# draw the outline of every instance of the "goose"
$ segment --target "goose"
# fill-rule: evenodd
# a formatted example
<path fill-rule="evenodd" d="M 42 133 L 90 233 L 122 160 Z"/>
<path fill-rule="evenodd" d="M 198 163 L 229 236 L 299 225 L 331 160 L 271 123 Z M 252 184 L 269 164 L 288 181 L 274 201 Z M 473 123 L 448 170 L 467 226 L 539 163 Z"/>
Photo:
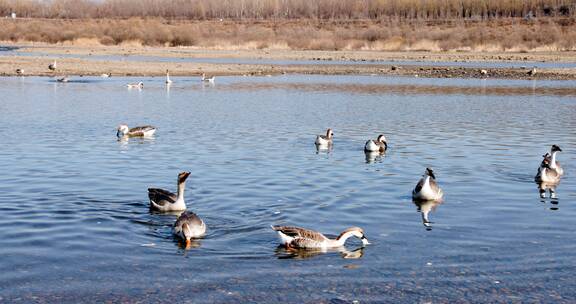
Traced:
<path fill-rule="evenodd" d="M 421 179 L 420 179 L 412 193 L 412 198 L 416 201 L 439 200 L 443 199 L 443 192 L 436 183 L 436 179 L 432 169 L 430 168 L 426 168 L 425 173 Z"/>
<path fill-rule="evenodd" d="M 365 144 L 364 151 L 367 152 L 385 152 L 387 149 L 387 142 L 385 136 L 381 134 L 381 135 L 378 136 L 376 140 L 368 140 Z"/>
<path fill-rule="evenodd" d="M 140 126 L 132 128 L 128 128 L 128 126 L 124 124 L 122 124 L 118 126 L 117 131 L 117 136 L 118 138 L 127 137 L 145 137 L 152 136 L 156 132 L 156 128 L 153 126 L 148 125 L 144 126 Z"/>
<path fill-rule="evenodd" d="M 21 75 L 24 74 L 24 69 L 19 68 L 15 70 L 15 71 L 17 75 Z"/>
<path fill-rule="evenodd" d="M 326 132 L 326 135 L 317 135 L 315 142 L 315 145 L 320 146 L 327 146 L 332 145 L 333 141 L 333 134 L 334 136 L 332 129 L 328 128 Z"/>
<path fill-rule="evenodd" d="M 536 67 L 533 67 L 527 74 L 530 76 L 534 76 L 537 72 L 537 71 Z"/>
<path fill-rule="evenodd" d="M 288 248 L 314 249 L 323 249 L 334 248 L 343 246 L 348 238 L 354 236 L 360 238 L 364 246 L 370 244 L 362 229 L 358 227 L 352 227 L 345 230 L 335 239 L 329 239 L 321 233 L 311 230 L 303 228 L 290 226 L 271 226 L 274 231 L 277 231 L 283 245 Z"/>
<path fill-rule="evenodd" d="M 207 74 L 203 73 L 201 79 L 202 82 L 208 82 L 213 83 L 215 80 L 215 76 L 206 77 L 206 75 Z"/>
<path fill-rule="evenodd" d="M 556 159 L 556 153 L 562 151 L 560 147 L 554 144 L 551 148 L 551 152 L 543 155 L 543 159 L 538 169 L 535 179 L 536 183 L 559 183 L 560 179 L 564 172 L 560 164 Z"/>
<path fill-rule="evenodd" d="M 163 212 L 177 211 L 186 210 L 186 206 L 184 198 L 185 183 L 191 172 L 180 172 L 177 179 L 178 185 L 177 189 L 178 193 L 176 194 L 170 192 L 162 189 L 154 188 L 148 188 L 148 195 L 150 202 L 150 209 L 153 210 Z"/>
<path fill-rule="evenodd" d="M 48 70 L 55 71 L 57 67 L 57 65 L 56 60 L 55 59 L 53 63 L 49 64 L 48 68 L 50 69 Z"/>
<path fill-rule="evenodd" d="M 167 86 L 168 85 L 172 84 L 172 81 L 169 76 L 169 72 L 170 71 L 166 70 L 166 78 L 165 82 Z"/>
<path fill-rule="evenodd" d="M 57 82 L 66 83 L 70 81 L 68 80 L 70 80 L 68 76 L 64 76 L 62 77 L 57 79 Z"/>
<path fill-rule="evenodd" d="M 189 245 L 192 238 L 198 238 L 204 236 L 206 232 L 206 226 L 202 219 L 192 212 L 186 211 L 179 216 L 174 224 L 173 229 L 173 234 L 178 237 L 185 241 L 187 246 Z"/>
<path fill-rule="evenodd" d="M 127 87 L 130 88 L 136 88 L 140 89 L 144 87 L 144 86 L 143 82 L 140 82 L 136 83 L 131 83 L 127 84 Z"/>
<path fill-rule="evenodd" d="M 549 189 L 550 193 L 550 198 L 556 198 L 555 189 L 558 184 L 559 184 L 561 176 L 556 170 L 551 168 L 550 165 L 549 159 L 545 158 L 542 163 L 538 170 L 535 180 L 538 185 L 539 192 L 541 198 L 546 198 L 546 190 Z"/>
<path fill-rule="evenodd" d="M 107 78 L 111 77 L 111 73 L 104 73 L 100 75 L 102 78 Z"/>

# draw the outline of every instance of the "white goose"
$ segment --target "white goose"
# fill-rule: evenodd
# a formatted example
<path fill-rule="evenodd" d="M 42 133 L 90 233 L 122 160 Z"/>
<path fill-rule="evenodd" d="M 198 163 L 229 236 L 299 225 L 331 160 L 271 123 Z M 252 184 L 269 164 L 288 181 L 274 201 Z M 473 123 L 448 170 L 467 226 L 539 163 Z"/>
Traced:
<path fill-rule="evenodd" d="M 173 234 L 185 241 L 187 246 L 189 245 L 192 238 L 198 238 L 204 236 L 206 232 L 206 226 L 202 219 L 192 212 L 186 211 L 180 215 L 174 224 L 173 229 Z"/>
<path fill-rule="evenodd" d="M 185 183 L 191 172 L 179 172 L 177 183 L 178 183 L 177 194 L 162 189 L 156 188 L 148 188 L 148 194 L 150 202 L 150 209 L 157 211 L 164 212 L 179 211 L 186 210 L 186 206 L 184 198 Z"/>
<path fill-rule="evenodd" d="M 169 70 L 166 70 L 166 77 L 165 84 L 168 85 L 172 84 L 173 82 L 170 78 L 169 74 Z"/>
<path fill-rule="evenodd" d="M 289 248 L 299 248 L 304 249 L 308 248 L 313 249 L 324 249 L 340 247 L 344 245 L 347 239 L 353 236 L 361 239 L 364 246 L 370 244 L 362 229 L 358 227 L 352 227 L 345 230 L 335 239 L 330 239 L 323 235 L 322 233 L 303 228 L 290 226 L 271 226 L 273 230 L 277 231 L 283 245 Z"/>
<path fill-rule="evenodd" d="M 323 147 L 327 146 L 332 145 L 333 141 L 333 137 L 334 133 L 333 133 L 332 129 L 328 128 L 326 132 L 326 135 L 317 135 L 315 142 L 315 145 Z"/>
<path fill-rule="evenodd" d="M 149 137 L 154 135 L 156 131 L 156 127 L 148 125 L 135 127 L 133 128 L 129 128 L 126 124 L 122 124 L 118 126 L 117 131 L 117 137 L 119 138 L 130 137 Z"/>
<path fill-rule="evenodd" d="M 201 77 L 201 81 L 204 82 L 214 83 L 215 79 L 215 76 L 213 76 L 207 77 L 205 73 L 203 73 Z"/>
<path fill-rule="evenodd" d="M 414 201 L 441 200 L 443 197 L 443 191 L 439 187 L 436 182 L 435 176 L 431 168 L 426 168 L 425 174 L 423 176 L 419 181 L 416 186 L 412 193 L 412 197 Z"/>
<path fill-rule="evenodd" d="M 385 152 L 387 149 L 387 142 L 385 136 L 381 134 L 381 135 L 378 136 L 376 140 L 368 140 L 365 144 L 364 151 L 367 152 Z"/>

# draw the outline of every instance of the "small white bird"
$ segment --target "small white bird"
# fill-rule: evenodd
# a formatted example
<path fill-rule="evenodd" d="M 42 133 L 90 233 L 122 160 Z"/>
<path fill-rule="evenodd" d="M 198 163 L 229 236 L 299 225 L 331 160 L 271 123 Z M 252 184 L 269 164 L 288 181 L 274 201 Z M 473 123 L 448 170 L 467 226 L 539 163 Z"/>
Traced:
<path fill-rule="evenodd" d="M 172 81 L 169 76 L 169 70 L 166 70 L 166 77 L 165 84 L 168 85 L 172 84 Z"/>
<path fill-rule="evenodd" d="M 131 83 L 127 84 L 127 87 L 130 88 L 135 88 L 142 89 L 144 86 L 143 82 L 139 82 L 137 83 Z"/>
<path fill-rule="evenodd" d="M 100 75 L 102 78 L 107 78 L 111 77 L 111 73 L 104 73 Z"/>
<path fill-rule="evenodd" d="M 204 236 L 206 232 L 206 226 L 202 219 L 192 212 L 186 211 L 180 215 L 174 224 L 173 229 L 173 234 L 185 241 L 187 246 L 189 245 L 192 238 L 198 238 Z"/>
<path fill-rule="evenodd" d="M 441 200 L 443 197 L 443 192 L 436 183 L 436 179 L 432 169 L 427 167 L 425 173 L 419 181 L 416 186 L 412 193 L 412 199 L 418 201 L 437 200 Z"/>
<path fill-rule="evenodd" d="M 122 124 L 118 126 L 117 131 L 117 136 L 118 138 L 127 137 L 149 137 L 154 135 L 156 131 L 156 127 L 150 125 L 140 126 L 132 128 L 129 128 L 126 124 Z"/>
<path fill-rule="evenodd" d="M 203 73 L 201 79 L 202 82 L 206 82 L 213 83 L 215 80 L 215 76 L 213 76 L 207 77 L 205 73 Z"/>
<path fill-rule="evenodd" d="M 150 202 L 150 209 L 153 210 L 163 212 L 179 211 L 186 210 L 186 204 L 184 198 L 185 183 L 191 172 L 179 172 L 177 183 L 178 183 L 177 194 L 162 189 L 156 188 L 148 188 L 148 194 Z"/>
<path fill-rule="evenodd" d="M 381 134 L 381 135 L 378 136 L 376 140 L 368 140 L 365 144 L 364 151 L 367 152 L 384 152 L 386 151 L 388 146 L 387 143 L 385 136 Z"/>
<path fill-rule="evenodd" d="M 361 239 L 364 246 L 370 244 L 362 229 L 358 227 L 352 227 L 345 230 L 335 239 L 330 239 L 323 235 L 322 233 L 303 228 L 290 226 L 271 226 L 273 230 L 277 231 L 283 246 L 290 248 L 299 248 L 304 249 L 308 248 L 313 249 L 324 249 L 340 247 L 344 245 L 347 239 L 353 236 Z"/>
<path fill-rule="evenodd" d="M 332 145 L 333 141 L 333 137 L 334 133 L 333 133 L 332 129 L 328 128 L 326 132 L 326 135 L 317 135 L 315 142 L 315 145 L 320 146 L 327 146 Z"/>

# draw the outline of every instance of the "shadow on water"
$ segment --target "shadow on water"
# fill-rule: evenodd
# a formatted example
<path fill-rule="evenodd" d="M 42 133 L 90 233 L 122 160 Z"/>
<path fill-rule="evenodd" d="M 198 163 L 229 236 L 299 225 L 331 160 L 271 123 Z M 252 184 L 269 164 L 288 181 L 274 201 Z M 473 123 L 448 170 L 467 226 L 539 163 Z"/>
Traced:
<path fill-rule="evenodd" d="M 0 52 L 11 51 L 13 51 L 18 49 L 21 47 L 13 46 L 0 46 Z"/>
<path fill-rule="evenodd" d="M 368 151 L 364 151 L 365 155 L 365 161 L 367 164 L 378 163 L 382 162 L 383 158 L 386 156 L 386 152 L 380 152 Z"/>
<path fill-rule="evenodd" d="M 349 250 L 345 247 L 341 247 L 330 249 L 300 249 L 288 248 L 280 244 L 275 250 L 275 256 L 279 259 L 308 259 L 320 256 L 325 254 L 329 254 L 327 255 L 338 253 L 343 259 L 357 259 L 361 258 L 364 254 L 364 247 L 359 247 L 353 250 Z"/>
<path fill-rule="evenodd" d="M 427 231 L 431 231 L 432 229 L 432 224 L 434 224 L 434 222 L 430 221 L 429 216 L 430 212 L 435 211 L 437 207 L 441 204 L 442 204 L 442 201 L 436 201 L 430 200 L 424 201 L 412 200 L 412 202 L 416 205 L 417 209 L 417 211 L 421 213 L 422 221 L 423 224 Z"/>

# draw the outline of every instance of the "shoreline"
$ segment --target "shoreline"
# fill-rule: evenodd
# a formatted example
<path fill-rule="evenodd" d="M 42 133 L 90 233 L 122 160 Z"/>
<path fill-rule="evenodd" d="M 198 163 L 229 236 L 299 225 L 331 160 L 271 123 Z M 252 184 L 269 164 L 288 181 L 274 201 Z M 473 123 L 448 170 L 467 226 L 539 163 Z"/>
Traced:
<path fill-rule="evenodd" d="M 18 45 L 3 43 L 3 47 L 13 47 L 17 49 L 7 52 L 8 56 L 0 56 L 0 76 L 98 76 L 105 73 L 110 73 L 114 76 L 163 76 L 168 69 L 173 76 L 197 76 L 203 73 L 214 75 L 246 75 L 257 76 L 285 74 L 354 75 L 381 75 L 438 78 L 487 78 L 510 79 L 576 80 L 576 68 L 538 68 L 534 75 L 530 75 L 531 63 L 551 63 L 576 62 L 576 52 L 492 53 L 464 52 L 390 52 L 368 51 L 302 51 L 280 50 L 216 50 L 192 48 L 158 47 L 130 47 L 124 46 L 104 47 L 98 46 L 89 47 L 54 45 Z M 524 67 L 474 67 L 449 65 L 457 62 L 516 63 Z M 243 59 L 253 61 L 264 60 L 268 63 L 239 63 L 231 62 L 213 63 L 185 61 L 181 59 Z M 131 56 L 157 57 L 167 61 L 149 61 L 145 59 L 131 58 L 128 62 L 124 59 Z M 54 72 L 48 70 L 47 65 L 52 62 L 52 58 L 58 58 L 58 69 Z M 16 69 L 24 69 L 23 75 L 16 74 Z M 94 59 L 90 57 L 109 56 L 105 59 Z M 284 64 L 280 61 L 294 61 L 289 64 Z M 87 57 L 83 58 L 65 57 L 67 56 Z"/>

